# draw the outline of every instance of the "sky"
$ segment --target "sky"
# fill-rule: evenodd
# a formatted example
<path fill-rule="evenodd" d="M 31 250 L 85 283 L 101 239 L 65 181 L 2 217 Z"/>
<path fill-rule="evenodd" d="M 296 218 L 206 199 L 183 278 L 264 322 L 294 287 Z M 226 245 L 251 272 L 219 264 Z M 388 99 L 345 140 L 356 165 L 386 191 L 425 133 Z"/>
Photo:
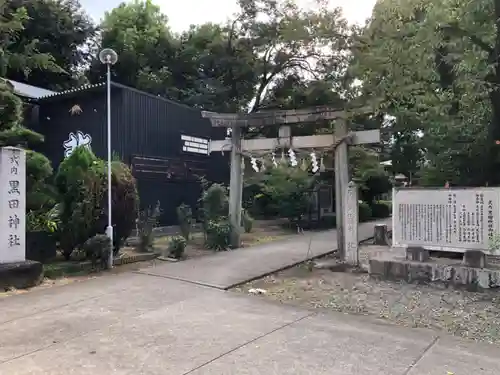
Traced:
<path fill-rule="evenodd" d="M 191 24 L 201 24 L 207 22 L 212 22 L 216 23 L 224 21 L 232 15 L 237 9 L 236 0 L 217 0 L 213 1 L 201 0 L 184 0 L 177 2 L 170 0 L 154 0 L 168 17 L 170 26 L 174 32 L 181 32 L 188 29 Z M 344 14 L 350 23 L 363 23 L 370 16 L 376 0 L 330 0 L 331 6 L 339 6 L 343 8 Z M 105 12 L 110 10 L 122 2 L 124 0 L 80 0 L 83 7 L 94 19 L 95 21 L 99 21 L 103 16 Z M 301 4 L 307 5 L 308 0 L 296 0 Z"/>

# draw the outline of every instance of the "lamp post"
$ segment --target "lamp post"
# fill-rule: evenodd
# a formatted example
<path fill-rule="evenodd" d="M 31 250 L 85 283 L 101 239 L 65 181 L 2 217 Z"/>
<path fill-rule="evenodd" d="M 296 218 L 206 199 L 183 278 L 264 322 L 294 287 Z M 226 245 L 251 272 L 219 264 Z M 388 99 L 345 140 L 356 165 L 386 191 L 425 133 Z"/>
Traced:
<path fill-rule="evenodd" d="M 110 241 L 110 250 L 107 265 L 110 270 L 113 266 L 113 238 L 112 215 L 112 176 L 111 165 L 112 161 L 111 138 L 111 65 L 116 64 L 118 57 L 117 53 L 112 49 L 106 48 L 99 52 L 99 59 L 101 63 L 106 64 L 107 68 L 107 141 L 108 187 L 108 224 L 106 230 L 106 234 Z"/>

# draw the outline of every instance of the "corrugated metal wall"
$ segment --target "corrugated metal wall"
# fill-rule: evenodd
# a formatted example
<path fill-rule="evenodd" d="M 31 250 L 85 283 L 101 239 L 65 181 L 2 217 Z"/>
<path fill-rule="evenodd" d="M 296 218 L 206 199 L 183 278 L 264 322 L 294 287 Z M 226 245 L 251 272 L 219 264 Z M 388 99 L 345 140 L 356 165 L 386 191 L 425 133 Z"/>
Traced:
<path fill-rule="evenodd" d="M 200 111 L 132 89 L 117 85 L 112 89 L 112 149 L 128 164 L 132 166 L 138 185 L 142 208 L 154 206 L 159 200 L 163 211 L 161 222 L 164 226 L 177 224 L 175 208 L 182 203 L 188 204 L 195 208 L 202 189 L 194 175 L 202 175 L 213 181 L 228 183 L 229 176 L 228 155 L 213 154 L 209 156 L 195 153 L 187 153 L 182 150 L 181 134 L 209 139 L 215 135 L 219 139 L 224 137 L 225 129 L 212 129 L 210 122 L 202 118 Z M 102 158 L 107 158 L 107 131 L 106 92 L 102 87 L 99 91 L 79 93 L 75 98 L 52 99 L 41 104 L 39 131 L 45 135 L 46 141 L 39 150 L 49 157 L 56 169 L 64 156 L 63 142 L 67 140 L 69 133 L 80 131 L 92 137 L 92 149 L 96 155 Z M 153 171 L 150 162 L 137 162 L 142 158 L 159 160 Z M 78 115 L 72 115 L 69 110 L 77 104 L 83 112 Z M 149 166 L 141 171 L 136 164 L 141 164 Z"/>
<path fill-rule="evenodd" d="M 212 178 L 212 164 L 215 160 L 210 155 L 183 152 L 183 142 L 181 135 L 193 136 L 209 140 L 212 130 L 210 122 L 202 118 L 200 111 L 144 93 L 125 88 L 122 92 L 123 98 L 123 107 L 126 114 L 125 118 L 128 123 L 122 130 L 130 141 L 129 148 L 134 175 L 137 180 L 143 207 L 154 206 L 159 200 L 163 211 L 161 221 L 163 225 L 170 225 L 177 224 L 176 207 L 183 203 L 191 205 L 194 210 L 201 192 L 201 187 L 195 175 Z M 136 164 L 143 165 L 141 170 Z M 188 173 L 190 169 L 194 169 L 192 173 Z"/>
<path fill-rule="evenodd" d="M 45 143 L 39 148 L 52 162 L 55 170 L 64 158 L 64 149 L 63 144 L 68 138 L 70 133 L 79 131 L 92 137 L 92 150 L 97 156 L 103 158 L 107 158 L 107 123 L 106 94 L 103 90 L 96 92 L 84 92 L 73 98 L 63 98 L 40 103 L 39 114 L 39 130 L 45 137 Z M 122 137 L 116 125 L 122 123 L 122 98 L 119 90 L 112 90 L 112 117 L 113 121 L 112 132 L 112 149 L 123 157 L 127 155 L 127 140 Z M 83 111 L 79 114 L 71 114 L 70 110 L 77 104 Z"/>

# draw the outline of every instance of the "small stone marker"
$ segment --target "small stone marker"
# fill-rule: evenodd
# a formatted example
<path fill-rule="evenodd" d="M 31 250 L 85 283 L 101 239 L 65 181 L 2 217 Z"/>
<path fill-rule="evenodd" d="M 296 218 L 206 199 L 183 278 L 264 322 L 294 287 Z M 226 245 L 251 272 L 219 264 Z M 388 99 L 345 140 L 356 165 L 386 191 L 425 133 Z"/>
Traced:
<path fill-rule="evenodd" d="M 358 246 L 359 242 L 358 237 L 358 188 L 356 184 L 351 181 L 348 186 L 347 190 L 344 197 L 344 219 L 345 227 L 344 238 L 345 242 L 344 247 L 346 250 L 346 263 L 351 266 L 359 266 L 359 255 Z"/>
<path fill-rule="evenodd" d="M 376 224 L 374 227 L 374 245 L 384 246 L 388 246 L 389 245 L 388 240 L 388 229 L 386 224 Z"/>
<path fill-rule="evenodd" d="M 0 187 L 2 202 L 0 209 L 0 217 L 1 221 L 0 226 L 0 263 L 24 262 L 26 255 L 26 215 L 25 211 L 26 203 L 26 155 L 23 149 L 12 147 L 5 147 L 0 149 Z"/>

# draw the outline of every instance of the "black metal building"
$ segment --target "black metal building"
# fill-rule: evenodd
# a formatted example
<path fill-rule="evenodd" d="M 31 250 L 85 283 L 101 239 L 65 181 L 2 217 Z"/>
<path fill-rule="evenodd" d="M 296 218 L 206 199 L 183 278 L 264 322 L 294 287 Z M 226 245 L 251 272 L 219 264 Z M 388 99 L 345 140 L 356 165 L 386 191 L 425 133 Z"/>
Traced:
<path fill-rule="evenodd" d="M 224 130 L 212 128 L 209 120 L 202 118 L 199 110 L 116 83 L 111 84 L 111 140 L 113 153 L 130 166 L 137 181 L 142 209 L 155 205 L 158 200 L 163 211 L 160 224 L 172 225 L 177 223 L 175 210 L 182 202 L 195 208 L 201 192 L 199 177 L 203 176 L 209 180 L 227 183 L 229 177 L 228 158 L 218 153 L 208 154 L 209 139 L 222 139 L 226 136 Z M 38 98 L 38 121 L 32 122 L 31 127 L 45 136 L 45 143 L 38 149 L 51 160 L 55 169 L 66 156 L 77 146 L 89 146 L 97 156 L 105 159 L 107 155 L 107 119 L 106 84 L 97 84 L 76 89 L 44 96 Z"/>

